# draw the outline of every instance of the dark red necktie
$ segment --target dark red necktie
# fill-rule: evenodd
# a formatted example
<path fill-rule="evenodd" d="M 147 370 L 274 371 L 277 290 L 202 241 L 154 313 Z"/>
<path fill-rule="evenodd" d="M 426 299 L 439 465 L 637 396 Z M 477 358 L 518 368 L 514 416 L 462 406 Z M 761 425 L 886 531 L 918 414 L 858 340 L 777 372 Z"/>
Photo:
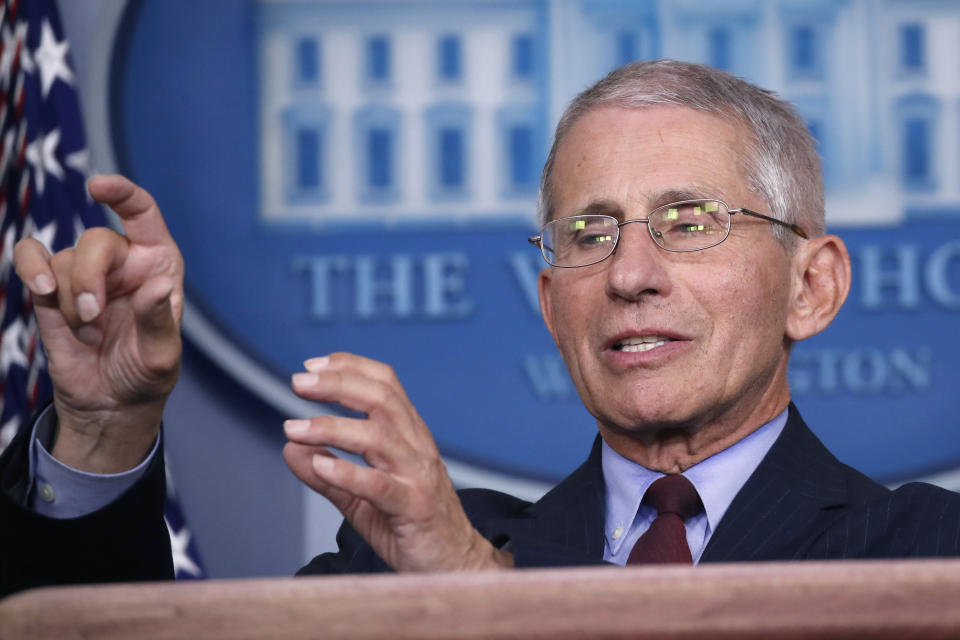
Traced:
<path fill-rule="evenodd" d="M 703 511 L 703 505 L 695 488 L 689 480 L 680 474 L 665 476 L 656 480 L 647 490 L 643 498 L 643 503 L 650 505 L 659 513 L 646 532 L 639 537 L 629 556 L 627 564 L 680 563 L 692 564 L 692 556 L 687 543 L 685 521 Z"/>

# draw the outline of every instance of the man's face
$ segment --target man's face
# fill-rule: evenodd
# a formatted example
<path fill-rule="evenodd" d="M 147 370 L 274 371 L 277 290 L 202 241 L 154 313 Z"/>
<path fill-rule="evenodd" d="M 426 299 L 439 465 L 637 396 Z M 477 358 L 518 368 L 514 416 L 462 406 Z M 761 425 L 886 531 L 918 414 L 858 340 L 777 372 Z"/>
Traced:
<path fill-rule="evenodd" d="M 556 341 L 587 409 L 597 417 L 604 438 L 641 441 L 678 430 L 694 434 L 707 425 L 721 432 L 762 425 L 784 407 L 789 396 L 786 380 L 788 346 L 783 334 L 791 300 L 791 255 L 773 238 L 769 222 L 735 214 L 728 239 L 716 247 L 692 253 L 669 253 L 656 246 L 643 222 L 623 226 L 616 254 L 598 264 L 573 269 L 547 268 L 540 276 L 541 304 L 547 326 Z M 734 208 L 744 207 L 769 214 L 763 198 L 747 189 L 740 152 L 748 133 L 720 118 L 683 107 L 667 106 L 638 109 L 598 107 L 579 119 L 560 146 L 554 166 L 554 218 L 575 215 L 589 209 L 624 219 L 645 218 L 654 207 L 684 199 L 717 198 Z"/>

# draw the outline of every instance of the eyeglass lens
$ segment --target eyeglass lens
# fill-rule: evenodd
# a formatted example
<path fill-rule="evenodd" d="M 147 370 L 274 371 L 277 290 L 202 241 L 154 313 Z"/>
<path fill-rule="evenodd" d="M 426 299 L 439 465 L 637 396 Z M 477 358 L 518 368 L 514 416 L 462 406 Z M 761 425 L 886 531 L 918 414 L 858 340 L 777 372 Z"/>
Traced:
<path fill-rule="evenodd" d="M 649 215 L 649 229 L 652 237 L 662 248 L 672 251 L 695 251 L 714 246 L 725 238 L 729 230 L 730 216 L 727 208 L 722 202 L 714 200 L 698 200 L 670 204 L 653 210 Z M 544 227 L 542 241 L 543 253 L 548 262 L 556 266 L 583 266 L 601 261 L 610 255 L 616 246 L 622 225 L 614 217 L 598 215 L 582 215 L 555 220 Z"/>

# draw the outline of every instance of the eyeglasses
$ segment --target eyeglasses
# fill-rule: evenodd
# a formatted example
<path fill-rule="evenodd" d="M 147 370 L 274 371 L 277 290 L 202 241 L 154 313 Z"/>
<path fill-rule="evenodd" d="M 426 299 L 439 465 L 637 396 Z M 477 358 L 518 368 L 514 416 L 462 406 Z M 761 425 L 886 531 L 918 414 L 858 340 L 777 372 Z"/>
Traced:
<path fill-rule="evenodd" d="M 580 215 L 556 219 L 546 224 L 539 235 L 528 238 L 529 243 L 539 247 L 546 262 L 555 267 L 568 268 L 587 266 L 603 261 L 614 253 L 619 241 L 621 228 L 625 225 L 645 221 L 651 237 L 660 248 L 673 252 L 692 252 L 706 249 L 722 243 L 729 235 L 732 216 L 738 213 L 762 219 L 786 227 L 804 239 L 809 237 L 801 227 L 745 208 L 730 209 L 726 203 L 713 199 L 699 199 L 672 203 L 654 209 L 647 217 L 621 221 L 608 215 Z"/>

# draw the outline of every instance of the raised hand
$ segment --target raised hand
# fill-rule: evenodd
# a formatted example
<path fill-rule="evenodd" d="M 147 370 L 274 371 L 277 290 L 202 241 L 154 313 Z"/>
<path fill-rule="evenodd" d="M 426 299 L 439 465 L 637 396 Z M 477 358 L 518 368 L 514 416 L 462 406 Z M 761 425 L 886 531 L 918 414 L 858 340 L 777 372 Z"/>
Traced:
<path fill-rule="evenodd" d="M 150 193 L 120 175 L 93 177 L 87 186 L 92 197 L 115 211 L 121 219 L 126 236 L 102 227 L 85 230 L 75 247 L 52 255 L 37 241 L 28 237 L 16 244 L 14 261 L 18 275 L 33 295 L 39 330 L 48 355 L 59 427 L 53 455 L 68 465 L 91 472 L 110 473 L 132 468 L 142 460 L 156 437 L 165 401 L 176 383 L 181 355 L 180 325 L 183 311 L 183 260 Z"/>
<path fill-rule="evenodd" d="M 474 529 L 463 510 L 429 430 L 406 395 L 393 370 L 384 364 L 352 354 L 339 353 L 306 361 L 307 372 L 293 375 L 293 390 L 304 399 L 336 403 L 367 415 L 363 418 L 320 416 L 305 420 L 288 420 L 284 427 L 289 441 L 283 453 L 290 468 L 302 481 L 330 500 L 371 546 L 391 566 L 398 571 L 444 571 L 512 567 L 512 555 L 495 548 Z M 370 468 L 333 456 L 327 446 L 362 455 Z"/>

